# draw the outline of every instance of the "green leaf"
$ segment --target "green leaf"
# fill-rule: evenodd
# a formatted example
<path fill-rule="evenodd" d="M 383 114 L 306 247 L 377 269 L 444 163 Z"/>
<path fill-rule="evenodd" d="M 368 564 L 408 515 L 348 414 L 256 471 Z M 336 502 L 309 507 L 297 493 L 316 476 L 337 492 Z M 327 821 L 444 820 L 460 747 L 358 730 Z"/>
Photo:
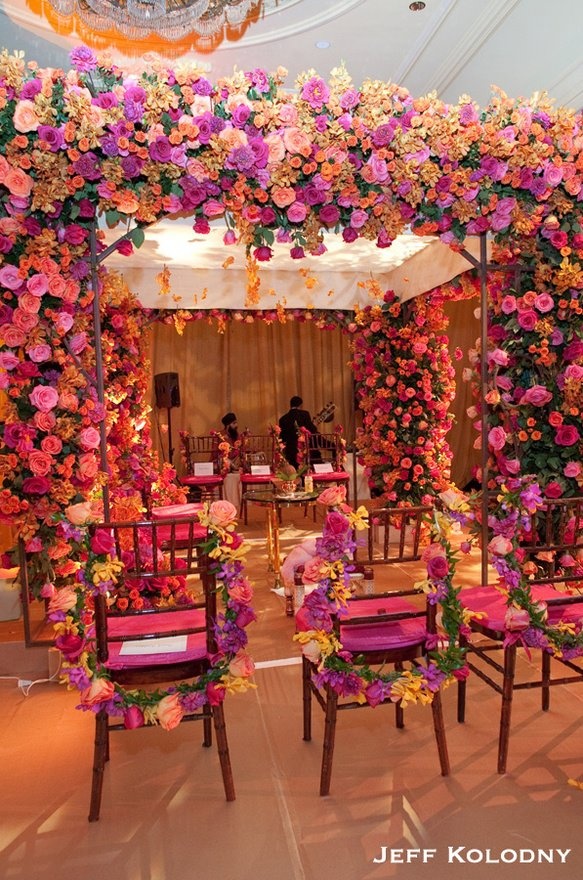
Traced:
<path fill-rule="evenodd" d="M 145 240 L 145 232 L 143 228 L 137 227 L 132 230 L 128 235 L 128 237 L 133 243 L 136 248 L 140 248 L 143 244 Z"/>

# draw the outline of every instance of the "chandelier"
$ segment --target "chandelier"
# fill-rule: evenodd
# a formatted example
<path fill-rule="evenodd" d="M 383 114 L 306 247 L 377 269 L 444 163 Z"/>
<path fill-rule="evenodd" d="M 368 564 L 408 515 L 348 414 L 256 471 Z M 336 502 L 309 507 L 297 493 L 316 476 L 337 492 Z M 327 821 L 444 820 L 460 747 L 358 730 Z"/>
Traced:
<path fill-rule="evenodd" d="M 190 35 L 194 37 L 199 48 L 206 43 L 209 49 L 226 36 L 230 39 L 239 39 L 251 20 L 257 20 L 265 0 L 48 0 L 58 15 L 67 18 L 75 15 L 90 31 L 103 32 L 117 30 L 122 37 L 132 41 L 145 41 L 152 34 L 169 42 L 181 40 Z"/>

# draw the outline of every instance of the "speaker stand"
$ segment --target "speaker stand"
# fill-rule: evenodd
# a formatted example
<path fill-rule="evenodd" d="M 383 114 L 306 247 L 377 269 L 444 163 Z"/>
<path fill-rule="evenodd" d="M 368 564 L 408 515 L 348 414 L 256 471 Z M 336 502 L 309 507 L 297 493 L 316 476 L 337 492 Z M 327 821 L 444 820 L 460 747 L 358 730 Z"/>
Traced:
<path fill-rule="evenodd" d="M 173 461 L 174 449 L 172 443 L 172 424 L 171 415 L 172 409 L 169 407 L 167 410 L 168 437 L 168 444 L 169 464 L 173 467 Z"/>

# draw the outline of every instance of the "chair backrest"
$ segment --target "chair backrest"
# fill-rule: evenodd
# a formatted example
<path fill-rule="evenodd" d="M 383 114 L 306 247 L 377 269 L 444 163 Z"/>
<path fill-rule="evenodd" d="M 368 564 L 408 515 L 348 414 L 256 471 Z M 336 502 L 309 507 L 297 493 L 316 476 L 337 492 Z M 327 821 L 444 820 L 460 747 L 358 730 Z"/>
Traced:
<path fill-rule="evenodd" d="M 311 434 L 305 431 L 306 449 L 310 470 L 314 470 L 314 464 L 331 464 L 333 470 L 337 471 L 341 470 L 340 457 L 342 439 L 338 433 L 321 433 Z"/>
<path fill-rule="evenodd" d="M 93 537 L 105 532 L 101 539 L 102 546 L 111 545 L 109 555 L 124 564 L 117 578 L 117 583 L 107 597 L 101 594 L 95 596 L 95 617 L 97 657 L 100 662 L 107 662 L 110 643 L 206 633 L 207 654 L 212 655 L 216 650 L 213 623 L 217 619 L 215 577 L 211 570 L 209 558 L 201 551 L 199 520 L 188 517 L 147 520 L 136 522 L 104 522 L 90 526 Z M 116 626 L 114 636 L 109 631 L 109 624 L 114 618 L 132 620 L 132 624 L 126 628 Z M 162 629 L 157 630 L 155 617 L 162 614 L 177 622 L 169 631 L 167 621 Z M 200 584 L 196 593 L 188 579 L 200 578 Z M 191 616 L 177 613 L 187 611 L 199 611 L 199 615 Z M 142 631 L 137 617 L 148 622 Z"/>
<path fill-rule="evenodd" d="M 182 453 L 188 475 L 193 475 L 195 463 L 199 463 L 212 462 L 214 474 L 218 472 L 219 451 L 217 437 L 212 435 L 195 435 L 184 433 L 181 436 Z"/>
<path fill-rule="evenodd" d="M 583 588 L 583 495 L 546 501 L 541 509 L 531 515 L 520 542 L 525 555 L 525 561 L 533 563 L 538 568 L 532 577 L 532 583 L 539 584 L 567 583 L 567 585 L 580 581 Z"/>
<path fill-rule="evenodd" d="M 269 434 L 243 434 L 242 438 L 240 458 L 241 466 L 244 473 L 251 473 L 251 467 L 254 465 L 265 465 L 269 466 L 271 470 L 274 470 L 276 455 L 276 447 L 274 437 Z"/>
<path fill-rule="evenodd" d="M 356 558 L 361 565 L 384 565 L 418 561 L 422 556 L 424 531 L 427 526 L 427 520 L 433 515 L 433 508 L 429 506 L 414 506 L 410 507 L 397 507 L 373 509 L 369 511 L 369 528 L 366 532 L 367 543 L 365 547 L 357 547 Z"/>

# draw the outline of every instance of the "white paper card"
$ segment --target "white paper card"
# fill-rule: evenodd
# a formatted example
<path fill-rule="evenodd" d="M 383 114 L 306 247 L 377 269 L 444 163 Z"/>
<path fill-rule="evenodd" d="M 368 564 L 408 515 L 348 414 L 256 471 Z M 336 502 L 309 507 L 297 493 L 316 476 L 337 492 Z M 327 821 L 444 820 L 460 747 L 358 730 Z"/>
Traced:
<path fill-rule="evenodd" d="M 333 473 L 333 465 L 329 462 L 327 463 L 317 463 L 313 464 L 313 469 L 316 474 L 321 473 L 321 474 L 328 473 Z"/>
<path fill-rule="evenodd" d="M 194 463 L 194 472 L 195 476 L 206 476 L 213 475 L 213 462 L 204 462 L 202 463 Z"/>
<path fill-rule="evenodd" d="M 123 643 L 120 650 L 120 655 L 137 655 L 154 654 L 181 653 L 186 651 L 187 645 L 187 635 L 179 635 L 149 639 L 128 641 Z"/>
<path fill-rule="evenodd" d="M 269 465 L 251 465 L 251 474 L 254 476 L 269 476 L 271 473 Z"/>

